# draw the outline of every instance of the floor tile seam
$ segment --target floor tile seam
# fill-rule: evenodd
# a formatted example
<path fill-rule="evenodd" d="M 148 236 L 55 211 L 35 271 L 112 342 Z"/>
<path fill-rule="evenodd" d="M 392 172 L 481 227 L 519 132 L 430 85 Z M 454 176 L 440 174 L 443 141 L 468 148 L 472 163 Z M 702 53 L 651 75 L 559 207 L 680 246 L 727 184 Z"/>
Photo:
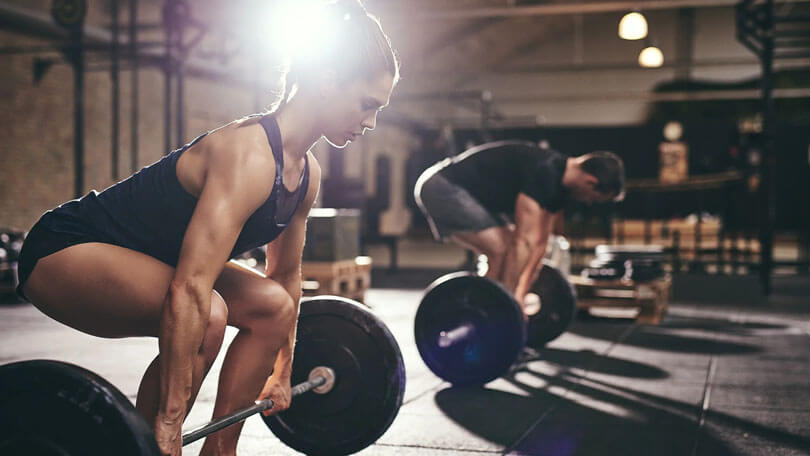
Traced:
<path fill-rule="evenodd" d="M 706 420 L 706 416 L 709 409 L 710 404 L 713 380 L 716 373 L 717 362 L 716 358 L 713 354 L 710 360 L 709 369 L 707 370 L 703 395 L 700 408 L 697 417 L 691 455 L 695 456 L 697 453 L 700 440 Z"/>
<path fill-rule="evenodd" d="M 438 383 L 411 397 L 407 401 L 403 401 L 401 407 L 406 405 L 419 399 L 428 394 L 437 390 L 441 387 L 447 383 L 444 381 L 439 381 Z"/>
<path fill-rule="evenodd" d="M 727 406 L 722 405 L 718 407 L 715 402 L 714 406 L 709 408 L 708 412 L 719 412 L 721 411 L 726 412 L 738 410 L 741 411 L 756 411 L 779 412 L 802 412 L 807 413 L 810 407 L 772 407 L 748 405 L 739 406 L 735 405 Z"/>
<path fill-rule="evenodd" d="M 536 429 L 539 424 L 548 416 L 560 406 L 569 395 L 577 390 L 582 382 L 588 375 L 595 364 L 600 360 L 596 359 L 590 363 L 586 369 L 583 369 L 584 373 L 580 378 L 576 380 L 574 385 L 566 389 L 565 393 L 557 397 L 548 409 L 529 426 L 513 443 L 505 448 L 500 454 L 506 455 L 512 451 Z M 602 358 L 608 356 L 611 351 L 623 341 L 636 329 L 638 325 L 634 323 L 621 333 L 617 339 L 609 344 L 600 355 Z"/>
<path fill-rule="evenodd" d="M 460 452 L 468 453 L 491 454 L 499 454 L 501 450 L 491 450 L 469 449 L 447 448 L 449 447 L 411 444 L 400 444 L 382 443 L 378 442 L 373 445 L 379 447 L 408 448 L 434 450 L 453 452 L 459 453 Z"/>

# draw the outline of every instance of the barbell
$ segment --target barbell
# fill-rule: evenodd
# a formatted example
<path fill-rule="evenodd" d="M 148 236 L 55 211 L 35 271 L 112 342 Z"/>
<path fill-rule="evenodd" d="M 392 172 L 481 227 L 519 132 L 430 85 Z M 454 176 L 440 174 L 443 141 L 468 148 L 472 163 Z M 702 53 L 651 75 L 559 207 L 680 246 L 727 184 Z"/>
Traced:
<path fill-rule="evenodd" d="M 279 439 L 294 449 L 310 455 L 342 455 L 357 452 L 376 441 L 389 427 L 401 406 L 405 387 L 405 370 L 400 349 L 387 327 L 363 306 L 345 298 L 323 296 L 301 300 L 292 376 L 294 402 L 288 410 L 263 418 L 264 422 Z M 127 398 L 108 381 L 86 369 L 59 361 L 30 360 L 0 366 L 0 455 L 109 455 L 156 456 L 160 454 L 152 430 Z M 183 446 L 274 406 L 271 400 L 263 400 L 183 434 Z"/>
<path fill-rule="evenodd" d="M 417 347 L 424 362 L 436 375 L 456 385 L 478 385 L 486 383 L 504 374 L 512 366 L 526 345 L 540 349 L 567 329 L 574 317 L 576 306 L 574 289 L 563 275 L 549 264 L 545 264 L 526 298 L 528 322 L 513 295 L 499 283 L 470 272 L 456 272 L 440 277 L 427 288 L 416 313 L 414 329 Z"/>

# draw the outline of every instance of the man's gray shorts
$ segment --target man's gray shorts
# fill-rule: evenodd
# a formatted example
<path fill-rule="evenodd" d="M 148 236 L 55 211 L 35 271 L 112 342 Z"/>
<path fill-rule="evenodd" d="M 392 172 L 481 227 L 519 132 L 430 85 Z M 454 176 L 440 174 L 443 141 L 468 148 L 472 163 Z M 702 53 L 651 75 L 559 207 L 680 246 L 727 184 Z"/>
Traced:
<path fill-rule="evenodd" d="M 444 166 L 446 162 L 441 162 L 424 171 L 417 180 L 414 190 L 415 200 L 428 221 L 432 234 L 436 240 L 446 240 L 453 234 L 459 232 L 478 232 L 491 227 L 506 225 L 508 221 L 500 216 L 489 211 L 464 188 L 448 180 L 439 172 Z"/>

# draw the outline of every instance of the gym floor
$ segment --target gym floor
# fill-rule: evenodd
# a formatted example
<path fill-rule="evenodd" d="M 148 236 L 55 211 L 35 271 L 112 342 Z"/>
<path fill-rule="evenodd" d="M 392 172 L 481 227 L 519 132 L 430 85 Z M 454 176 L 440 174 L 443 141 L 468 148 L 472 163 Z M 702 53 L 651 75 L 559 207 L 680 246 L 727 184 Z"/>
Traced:
<path fill-rule="evenodd" d="M 405 401 L 393 425 L 377 443 L 360 453 L 371 455 L 454 455 L 488 453 L 518 455 L 727 455 L 810 455 L 810 390 L 806 389 L 810 371 L 810 317 L 800 311 L 810 293 L 810 283 L 804 278 L 775 278 L 781 294 L 755 305 L 673 302 L 661 326 L 641 326 L 628 319 L 580 319 L 562 336 L 540 353 L 527 352 L 509 374 L 478 389 L 454 389 L 433 375 L 419 357 L 413 338 L 413 319 L 421 294 L 420 288 L 374 288 L 367 293 L 366 301 L 391 329 L 403 352 L 407 373 Z M 140 375 L 157 351 L 157 341 L 148 339 L 97 340 L 54 322 L 26 303 L 0 306 L 0 363 L 36 358 L 58 359 L 81 365 L 105 377 L 134 401 Z M 246 421 L 239 453 L 258 456 L 297 454 L 279 442 L 256 416 Z M 210 419 L 221 356 L 205 383 L 187 422 L 188 427 Z M 419 283 L 423 278 L 408 268 L 398 275 L 376 270 L 373 283 L 380 285 Z M 430 245 L 435 267 L 464 257 L 456 252 L 438 250 Z M 200 442 L 188 446 L 184 454 L 195 454 Z M 431 256 L 418 255 L 421 261 L 432 262 Z M 225 343 L 234 336 L 230 328 Z"/>

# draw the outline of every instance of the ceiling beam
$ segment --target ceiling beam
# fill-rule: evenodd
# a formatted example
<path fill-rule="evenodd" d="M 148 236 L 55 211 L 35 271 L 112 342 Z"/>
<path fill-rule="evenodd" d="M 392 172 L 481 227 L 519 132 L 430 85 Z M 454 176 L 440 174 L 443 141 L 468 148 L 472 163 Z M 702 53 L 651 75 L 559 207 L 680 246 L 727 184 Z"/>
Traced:
<path fill-rule="evenodd" d="M 542 93 L 514 95 L 495 95 L 493 100 L 502 107 L 506 104 L 531 104 L 541 102 L 581 102 L 604 101 L 620 101 L 635 100 L 649 102 L 702 101 L 725 100 L 746 100 L 761 99 L 762 93 L 760 89 L 740 89 L 734 90 L 681 91 L 673 92 L 620 91 L 602 93 L 568 93 L 560 94 Z M 787 99 L 796 98 L 810 98 L 810 88 L 783 88 L 774 90 L 774 97 Z M 420 94 L 416 98 L 409 96 L 400 97 L 400 101 L 442 100 L 442 93 Z"/>
<path fill-rule="evenodd" d="M 681 62 L 665 62 L 661 67 L 654 69 L 641 68 L 635 60 L 626 62 L 572 63 L 560 63 L 538 64 L 491 68 L 486 71 L 462 70 L 449 69 L 442 71 L 427 71 L 413 75 L 410 79 L 431 80 L 453 77 L 465 78 L 474 77 L 478 78 L 504 76 L 543 76 L 547 74 L 577 72 L 602 71 L 619 71 L 632 70 L 648 72 L 680 68 Z M 690 63 L 691 68 L 753 67 L 760 68 L 761 62 L 754 57 L 728 57 L 703 60 L 695 60 Z M 797 69 L 810 67 L 810 58 L 805 59 L 788 60 L 781 62 L 775 62 L 775 68 L 788 69 Z"/>
<path fill-rule="evenodd" d="M 496 7 L 452 8 L 437 9 L 433 8 L 416 9 L 417 11 L 401 9 L 397 13 L 416 20 L 445 20 L 516 17 L 521 16 L 538 16 L 604 13 L 637 10 L 645 11 L 658 10 L 668 10 L 684 8 L 732 7 L 737 4 L 739 0 L 650 0 L 646 1 L 634 0 L 625 1 L 577 2 L 564 2 L 550 4 Z M 776 0 L 775 3 L 806 3 L 810 0 Z"/>

